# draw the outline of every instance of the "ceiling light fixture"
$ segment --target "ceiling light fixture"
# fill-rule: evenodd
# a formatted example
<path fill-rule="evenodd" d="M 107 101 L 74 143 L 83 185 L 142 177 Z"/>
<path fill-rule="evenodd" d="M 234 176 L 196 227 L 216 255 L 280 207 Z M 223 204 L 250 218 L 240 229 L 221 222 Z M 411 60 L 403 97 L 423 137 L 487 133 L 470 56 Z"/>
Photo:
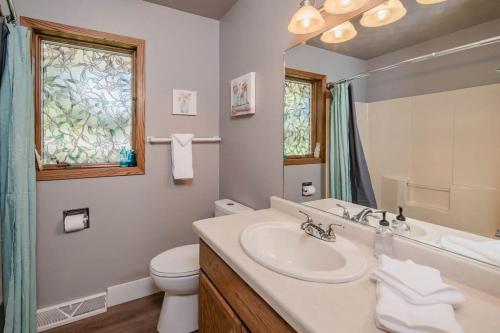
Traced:
<path fill-rule="evenodd" d="M 326 12 L 333 14 L 343 14 L 351 12 L 356 10 L 360 8 L 366 4 L 369 0 L 326 0 L 323 7 Z"/>
<path fill-rule="evenodd" d="M 288 31 L 295 34 L 306 34 L 315 32 L 319 30 L 324 26 L 325 22 L 320 12 L 314 6 L 314 0 L 303 0 L 300 5 L 301 7 L 292 17 L 288 26 Z"/>
<path fill-rule="evenodd" d="M 425 5 L 435 4 L 447 1 L 445 0 L 415 0 L 419 3 Z"/>
<path fill-rule="evenodd" d="M 395 22 L 399 20 L 406 15 L 407 11 L 406 9 L 400 1 L 401 0 L 388 0 L 382 4 L 364 13 L 360 21 L 360 24 L 366 27 L 377 27 L 387 25 Z"/>
<path fill-rule="evenodd" d="M 325 43 L 340 43 L 345 42 L 352 39 L 356 37 L 357 33 L 356 29 L 350 21 L 347 21 L 323 33 L 321 37 L 321 41 Z"/>

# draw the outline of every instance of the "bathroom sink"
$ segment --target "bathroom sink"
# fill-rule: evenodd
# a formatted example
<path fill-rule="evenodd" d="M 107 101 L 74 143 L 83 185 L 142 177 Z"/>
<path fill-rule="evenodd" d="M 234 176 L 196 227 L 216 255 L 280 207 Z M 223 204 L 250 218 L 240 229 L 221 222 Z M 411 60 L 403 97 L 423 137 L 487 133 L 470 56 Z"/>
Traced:
<path fill-rule="evenodd" d="M 358 279 L 366 272 L 367 266 L 366 258 L 355 245 L 346 239 L 337 235 L 337 242 L 326 242 L 309 236 L 300 228 L 300 224 L 286 221 L 271 221 L 256 224 L 249 226 L 241 233 L 240 240 L 241 245 L 247 255 L 266 268 L 290 277 L 313 282 L 330 283 L 339 283 L 352 281 Z"/>

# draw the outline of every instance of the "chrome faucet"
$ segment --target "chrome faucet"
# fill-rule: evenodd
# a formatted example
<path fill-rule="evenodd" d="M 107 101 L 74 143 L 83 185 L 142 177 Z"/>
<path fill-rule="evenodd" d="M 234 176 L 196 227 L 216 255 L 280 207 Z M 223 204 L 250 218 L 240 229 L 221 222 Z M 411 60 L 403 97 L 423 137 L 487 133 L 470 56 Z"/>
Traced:
<path fill-rule="evenodd" d="M 298 212 L 302 214 L 308 219 L 300 225 L 301 229 L 305 231 L 305 233 L 311 236 L 324 241 L 331 242 L 336 242 L 336 235 L 334 229 L 334 225 L 339 227 L 344 228 L 344 226 L 340 224 L 334 224 L 336 223 L 329 224 L 326 230 L 324 230 L 321 223 L 315 224 L 313 220 L 310 215 L 302 211 Z"/>
<path fill-rule="evenodd" d="M 368 223 L 367 216 L 370 214 L 375 213 L 369 208 L 365 208 L 362 210 L 357 214 L 352 217 L 352 221 L 362 224 L 366 224 Z"/>

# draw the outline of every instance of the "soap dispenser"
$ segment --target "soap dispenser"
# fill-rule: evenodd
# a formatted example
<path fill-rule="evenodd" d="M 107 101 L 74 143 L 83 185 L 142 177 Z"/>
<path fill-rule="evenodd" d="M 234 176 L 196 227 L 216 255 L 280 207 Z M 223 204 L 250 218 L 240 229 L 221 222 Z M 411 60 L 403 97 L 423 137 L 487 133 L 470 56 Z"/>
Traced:
<path fill-rule="evenodd" d="M 395 234 L 406 236 L 410 236 L 410 228 L 408 224 L 406 222 L 406 218 L 403 214 L 403 207 L 399 206 L 399 213 L 396 218 L 392 222 L 392 228 Z"/>
<path fill-rule="evenodd" d="M 382 214 L 382 218 L 379 222 L 379 226 L 376 228 L 374 244 L 374 253 L 376 257 L 383 254 L 393 258 L 394 253 L 393 244 L 393 232 L 390 227 L 390 223 L 386 219 L 386 213 L 385 210 Z"/>

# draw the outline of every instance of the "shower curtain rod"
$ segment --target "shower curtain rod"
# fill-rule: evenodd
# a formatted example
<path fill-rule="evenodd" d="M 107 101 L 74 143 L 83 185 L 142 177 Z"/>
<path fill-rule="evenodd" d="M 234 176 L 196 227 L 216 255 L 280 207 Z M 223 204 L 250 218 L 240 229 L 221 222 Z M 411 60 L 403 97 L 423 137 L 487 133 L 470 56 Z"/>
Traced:
<path fill-rule="evenodd" d="M 8 23 L 17 23 L 17 16 L 13 0 L 7 0 L 8 8 L 9 6 L 10 15 L 6 17 Z M 1 12 L 1 8 L 0 10 Z"/>
<path fill-rule="evenodd" d="M 373 74 L 390 70 L 396 68 L 404 66 L 410 64 L 417 63 L 437 58 L 443 56 L 460 52 L 484 46 L 500 42 L 500 36 L 496 36 L 494 37 L 471 43 L 448 49 L 440 51 L 434 52 L 421 56 L 409 59 L 387 66 L 379 68 L 355 75 L 349 78 L 345 78 L 332 83 L 328 83 L 328 88 L 337 84 L 348 82 L 358 79 L 367 77 Z"/>

